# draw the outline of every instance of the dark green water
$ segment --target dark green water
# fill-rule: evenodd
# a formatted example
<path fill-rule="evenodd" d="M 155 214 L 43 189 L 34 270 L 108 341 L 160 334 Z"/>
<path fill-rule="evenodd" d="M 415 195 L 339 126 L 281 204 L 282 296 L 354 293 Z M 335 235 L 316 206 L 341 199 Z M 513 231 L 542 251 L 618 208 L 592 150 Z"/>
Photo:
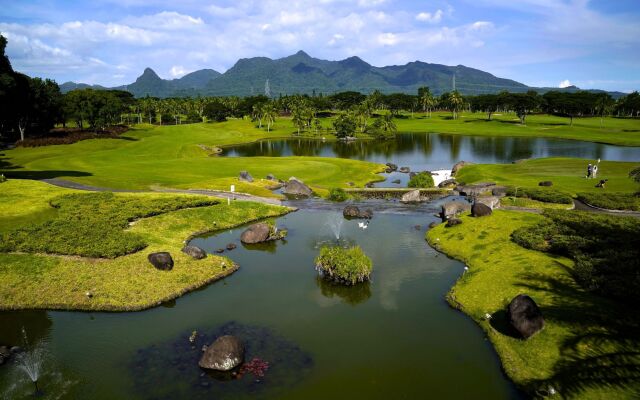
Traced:
<path fill-rule="evenodd" d="M 348 158 L 379 163 L 391 162 L 401 166 L 407 166 L 413 171 L 450 169 L 456 162 L 463 160 L 478 163 L 508 163 L 521 159 L 547 157 L 575 157 L 595 160 L 599 159 L 613 161 L 640 161 L 640 147 L 625 147 L 580 141 L 539 138 L 491 137 L 415 133 L 397 134 L 395 140 L 379 141 L 372 140 L 349 142 L 324 141 L 309 139 L 289 139 L 267 140 L 225 148 L 224 154 L 231 157 L 246 156 L 314 156 Z M 375 186 L 406 186 L 408 178 L 406 173 L 385 174 L 388 180 Z M 390 182 L 397 179 L 401 181 L 396 185 Z"/>
<path fill-rule="evenodd" d="M 400 398 L 503 399 L 518 397 L 513 387 L 501 373 L 499 362 L 480 329 L 468 318 L 447 306 L 443 297 L 464 268 L 462 264 L 437 253 L 423 240 L 427 224 L 434 220 L 435 203 L 416 209 L 402 209 L 402 214 L 377 212 L 366 231 L 359 228 L 356 221 L 344 221 L 341 238 L 343 243 L 358 243 L 373 260 L 374 272 L 371 284 L 353 288 L 334 287 L 318 279 L 312 263 L 321 244 L 336 241 L 326 222 L 337 216 L 335 210 L 300 211 L 278 219 L 278 224 L 290 230 L 288 240 L 257 248 L 244 248 L 239 242 L 240 228 L 192 241 L 210 252 L 231 242 L 240 246 L 227 254 L 242 267 L 229 278 L 178 299 L 175 303 L 143 312 L 118 314 L 59 312 L 0 313 L 0 342 L 18 342 L 20 326 L 25 325 L 32 342 L 43 343 L 48 352 L 40 383 L 46 398 L 121 399 L 273 398 L 296 399 L 357 398 L 396 399 Z M 188 345 L 188 337 L 193 329 L 206 336 L 204 343 L 226 330 L 240 335 L 249 345 L 249 357 L 261 357 L 272 365 L 260 382 L 248 375 L 239 380 L 222 382 L 202 373 L 195 364 L 200 353 Z M 15 366 L 1 366 L 0 371 L 0 392 L 7 398 L 28 398 L 32 388 Z"/>

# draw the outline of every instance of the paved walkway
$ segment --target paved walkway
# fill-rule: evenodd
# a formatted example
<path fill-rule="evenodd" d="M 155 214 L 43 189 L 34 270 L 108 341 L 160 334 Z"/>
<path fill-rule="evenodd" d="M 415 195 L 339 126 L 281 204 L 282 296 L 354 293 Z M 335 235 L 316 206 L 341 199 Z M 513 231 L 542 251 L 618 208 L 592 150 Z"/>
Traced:
<path fill-rule="evenodd" d="M 186 190 L 176 189 L 158 189 L 143 191 L 145 190 L 131 190 L 113 189 L 86 185 L 61 179 L 54 178 L 52 179 L 43 179 L 42 181 L 55 186 L 71 189 L 98 192 L 140 193 L 176 193 L 202 195 L 235 200 L 246 201 L 250 201 L 274 205 L 282 205 L 282 201 L 275 198 L 268 198 L 242 193 L 233 193 L 224 191 L 212 190 L 202 190 L 190 189 Z"/>

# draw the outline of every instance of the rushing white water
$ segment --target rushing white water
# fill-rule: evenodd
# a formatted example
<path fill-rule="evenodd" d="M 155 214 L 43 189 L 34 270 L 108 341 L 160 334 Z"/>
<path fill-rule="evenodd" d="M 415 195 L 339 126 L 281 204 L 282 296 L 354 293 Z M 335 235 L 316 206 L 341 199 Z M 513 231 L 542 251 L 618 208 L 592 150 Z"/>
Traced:
<path fill-rule="evenodd" d="M 442 182 L 446 180 L 451 179 L 451 171 L 450 169 L 448 170 L 435 170 L 430 172 L 432 172 L 432 176 L 434 183 L 435 186 L 437 186 Z"/>

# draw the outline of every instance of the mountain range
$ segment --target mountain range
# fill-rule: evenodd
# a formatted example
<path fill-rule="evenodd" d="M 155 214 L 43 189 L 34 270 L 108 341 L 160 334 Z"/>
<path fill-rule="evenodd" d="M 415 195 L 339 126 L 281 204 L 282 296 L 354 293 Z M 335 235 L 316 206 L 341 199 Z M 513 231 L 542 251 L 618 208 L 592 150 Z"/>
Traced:
<path fill-rule="evenodd" d="M 337 61 L 331 61 L 313 58 L 303 51 L 276 60 L 265 57 L 242 58 L 235 65 L 224 73 L 209 69 L 197 70 L 178 79 L 169 80 L 161 79 L 150 67 L 131 84 L 112 88 L 71 82 L 63 83 L 60 87 L 63 93 L 75 89 L 83 88 L 127 90 L 137 97 L 151 96 L 156 97 L 219 96 L 245 96 L 269 92 L 271 96 L 300 93 L 313 94 L 330 94 L 343 91 L 355 91 L 366 93 L 378 90 L 384 93 L 416 93 L 419 87 L 428 86 L 435 95 L 450 91 L 454 87 L 464 95 L 495 93 L 505 90 L 513 92 L 524 92 L 531 89 L 543 92 L 553 88 L 533 88 L 513 80 L 497 77 L 487 72 L 461 65 L 449 66 L 416 61 L 401 65 L 374 67 L 356 56 Z M 573 87 L 565 90 L 574 91 L 579 89 Z"/>

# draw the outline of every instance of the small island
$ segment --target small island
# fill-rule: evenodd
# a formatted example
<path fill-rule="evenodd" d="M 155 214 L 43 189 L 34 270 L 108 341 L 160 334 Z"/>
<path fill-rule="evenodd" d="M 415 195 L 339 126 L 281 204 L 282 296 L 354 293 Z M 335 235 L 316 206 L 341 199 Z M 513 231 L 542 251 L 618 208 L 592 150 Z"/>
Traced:
<path fill-rule="evenodd" d="M 317 270 L 322 277 L 328 280 L 345 285 L 353 285 L 364 282 L 369 280 L 372 270 L 372 262 L 358 245 L 348 248 L 343 248 L 339 246 L 327 246 L 322 248 L 319 255 L 315 261 Z"/>

